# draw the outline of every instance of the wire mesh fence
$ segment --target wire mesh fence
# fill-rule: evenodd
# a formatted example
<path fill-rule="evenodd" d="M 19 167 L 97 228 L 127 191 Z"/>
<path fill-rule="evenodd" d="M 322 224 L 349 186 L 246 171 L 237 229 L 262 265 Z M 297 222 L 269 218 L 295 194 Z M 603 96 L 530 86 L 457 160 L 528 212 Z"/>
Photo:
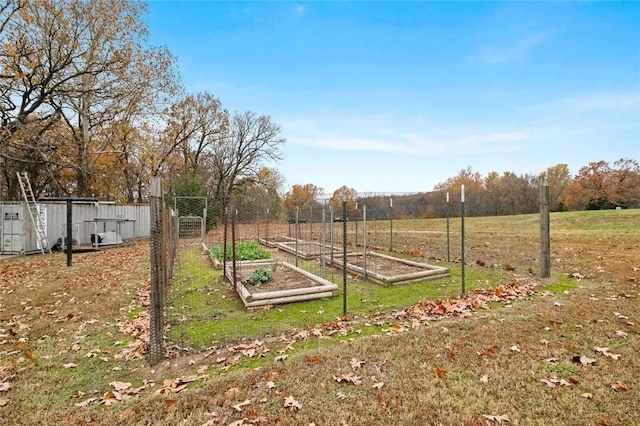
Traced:
<path fill-rule="evenodd" d="M 160 189 L 159 196 L 152 196 L 152 214 L 160 218 L 158 224 L 152 219 L 151 245 L 152 249 L 152 321 L 156 321 L 156 329 L 152 326 L 150 357 L 156 362 L 162 358 L 162 323 L 166 321 L 165 308 L 174 265 L 183 249 L 201 244 L 215 265 L 223 270 L 224 279 L 247 308 L 343 295 L 343 315 L 347 312 L 346 300 L 347 283 L 377 283 L 385 286 L 449 276 L 449 267 L 461 261 L 460 222 L 451 217 L 426 220 L 410 216 L 387 194 L 369 194 L 365 197 L 348 200 L 322 199 L 276 209 L 273 205 L 249 204 L 241 197 L 232 198 L 218 210 L 218 216 L 212 218 L 201 200 L 166 198 L 163 203 Z M 489 253 L 496 236 L 481 233 L 477 229 L 467 243 L 480 256 L 503 256 L 499 250 Z M 514 235 L 518 242 L 529 241 L 532 248 L 538 244 L 537 223 L 529 233 Z M 473 259 L 478 265 L 497 260 Z M 503 244 L 507 243 L 503 235 L 497 238 Z M 287 281 L 287 286 L 277 286 L 283 280 Z M 159 269 L 154 280 L 155 262 Z M 191 210 L 186 207 L 187 203 L 193 203 Z M 391 268 L 396 275 L 389 276 Z M 448 281 L 460 280 L 457 276 Z"/>

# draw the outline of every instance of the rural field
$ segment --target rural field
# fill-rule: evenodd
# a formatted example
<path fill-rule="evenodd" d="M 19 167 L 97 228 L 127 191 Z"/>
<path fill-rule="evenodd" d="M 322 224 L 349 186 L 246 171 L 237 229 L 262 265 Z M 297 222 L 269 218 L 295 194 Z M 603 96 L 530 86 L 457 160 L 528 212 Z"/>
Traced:
<path fill-rule="evenodd" d="M 461 276 L 459 219 L 452 219 L 451 262 L 447 261 L 443 219 L 396 221 L 393 225 L 394 254 L 450 268 L 451 276 L 418 283 L 384 287 L 350 276 L 348 286 L 348 316 L 342 317 L 342 297 L 248 311 L 196 243 L 183 242 L 167 306 L 166 360 L 151 367 L 145 357 L 149 323 L 149 242 L 74 255 L 72 267 L 67 268 L 64 254 L 37 255 L 0 260 L 0 425 L 429 425 L 640 425 L 640 209 L 557 213 L 551 215 L 551 278 L 539 278 L 539 215 L 466 218 L 465 235 L 466 298 L 460 299 Z M 382 221 L 370 227 L 371 238 L 386 234 Z M 329 278 L 341 284 L 337 273 Z"/>

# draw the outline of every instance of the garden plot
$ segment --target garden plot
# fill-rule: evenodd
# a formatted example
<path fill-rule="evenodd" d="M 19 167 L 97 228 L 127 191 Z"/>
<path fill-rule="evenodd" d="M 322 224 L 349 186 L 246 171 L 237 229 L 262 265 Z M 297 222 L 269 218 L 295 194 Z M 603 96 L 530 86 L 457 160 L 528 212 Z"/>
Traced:
<path fill-rule="evenodd" d="M 236 262 L 237 276 L 236 289 L 246 307 L 253 307 L 276 304 L 280 304 L 303 301 L 334 296 L 338 294 L 338 286 L 325 279 L 317 276 L 284 261 L 271 261 L 261 260 L 259 261 L 246 261 Z M 248 279 L 249 275 L 260 268 L 272 271 L 272 278 L 266 282 L 258 284 L 249 284 Z M 227 263 L 225 274 L 232 283 L 233 267 L 232 263 Z"/>
<path fill-rule="evenodd" d="M 417 262 L 376 253 L 366 253 L 366 266 L 364 253 L 353 253 L 347 254 L 347 271 L 358 276 L 365 277 L 365 266 L 366 268 L 366 278 L 378 283 L 386 285 L 393 285 L 439 278 L 449 276 L 449 269 L 424 263 Z M 336 258 L 330 263 L 334 266 L 342 268 L 343 263 L 342 258 Z"/>
<path fill-rule="evenodd" d="M 266 246 L 271 248 L 275 248 L 279 243 L 293 243 L 295 242 L 295 238 L 283 236 L 276 236 L 272 237 L 264 238 L 259 238 L 259 243 Z"/>
<path fill-rule="evenodd" d="M 298 240 L 297 245 L 294 239 L 293 241 L 280 242 L 275 246 L 281 250 L 294 255 L 302 259 L 307 260 L 317 258 L 323 255 L 326 256 L 330 256 L 333 249 L 333 257 L 342 255 L 342 248 L 332 247 L 328 245 L 312 241 Z"/>

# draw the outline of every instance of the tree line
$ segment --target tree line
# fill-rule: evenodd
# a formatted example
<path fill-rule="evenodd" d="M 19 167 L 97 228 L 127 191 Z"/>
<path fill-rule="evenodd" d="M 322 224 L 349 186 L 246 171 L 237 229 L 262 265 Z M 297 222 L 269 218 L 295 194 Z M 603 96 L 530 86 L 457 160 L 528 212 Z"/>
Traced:
<path fill-rule="evenodd" d="M 331 210 L 341 216 L 343 199 L 350 219 L 362 218 L 362 206 L 367 205 L 367 217 L 373 220 L 395 218 L 430 218 L 460 215 L 461 187 L 465 184 L 465 214 L 471 216 L 511 215 L 535 213 L 540 210 L 540 191 L 544 179 L 549 187 L 550 210 L 554 212 L 572 210 L 593 210 L 619 208 L 640 208 L 640 164 L 634 159 L 622 158 L 610 164 L 604 161 L 592 162 L 581 168 L 575 176 L 571 175 L 567 164 L 560 164 L 550 167 L 538 175 L 530 174 L 518 175 L 512 172 L 491 172 L 485 176 L 473 171 L 470 166 L 462 170 L 455 176 L 436 185 L 432 191 L 408 194 L 402 193 L 359 193 L 353 188 L 337 188 L 329 195 L 313 184 L 294 185 L 283 196 L 282 209 L 289 218 L 294 217 L 296 210 L 301 211 L 305 221 L 310 214 L 313 220 L 318 220 L 322 211 Z M 258 205 L 251 209 L 260 209 Z"/>

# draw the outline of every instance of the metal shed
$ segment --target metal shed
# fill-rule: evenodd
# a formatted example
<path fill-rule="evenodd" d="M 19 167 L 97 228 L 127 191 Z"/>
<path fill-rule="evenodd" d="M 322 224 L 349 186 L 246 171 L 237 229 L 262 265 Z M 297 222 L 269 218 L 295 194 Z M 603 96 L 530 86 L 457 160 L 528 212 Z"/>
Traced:
<path fill-rule="evenodd" d="M 118 244 L 136 239 L 150 237 L 150 212 L 149 205 L 119 205 L 109 202 L 74 202 L 72 206 L 72 234 L 73 246 L 92 246 L 96 248 L 100 246 Z M 22 254 L 40 251 L 40 245 L 25 202 L 0 202 L 0 254 Z M 37 202 L 38 209 L 44 221 L 48 241 L 52 247 L 58 242 L 65 246 L 67 207 L 65 202 L 51 201 Z"/>

